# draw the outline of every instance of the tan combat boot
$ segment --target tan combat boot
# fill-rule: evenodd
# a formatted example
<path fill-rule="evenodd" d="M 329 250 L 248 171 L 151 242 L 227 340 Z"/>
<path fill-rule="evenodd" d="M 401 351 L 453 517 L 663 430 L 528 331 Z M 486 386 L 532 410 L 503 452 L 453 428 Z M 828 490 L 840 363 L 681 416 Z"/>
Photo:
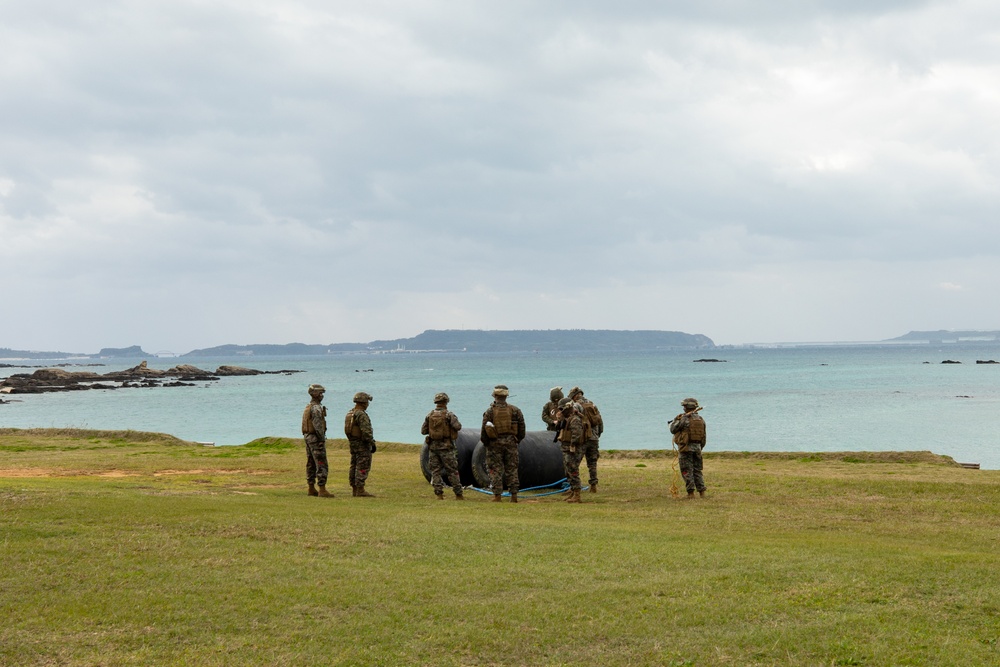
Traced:
<path fill-rule="evenodd" d="M 502 494 L 494 493 L 494 497 L 492 501 L 493 502 L 498 503 L 502 502 Z"/>
<path fill-rule="evenodd" d="M 325 485 L 319 485 L 317 495 L 320 497 L 329 498 L 334 497 L 333 494 L 329 493 L 326 489 Z"/>
<path fill-rule="evenodd" d="M 436 499 L 439 500 L 443 500 L 443 492 L 435 492 Z"/>
<path fill-rule="evenodd" d="M 356 487 L 356 497 L 376 497 L 370 493 L 365 490 L 365 484 L 361 484 Z"/>
<path fill-rule="evenodd" d="M 687 494 L 686 498 L 683 498 L 686 500 L 690 500 L 694 499 L 694 492 L 692 491 L 688 491 Z"/>
<path fill-rule="evenodd" d="M 513 503 L 518 503 L 517 493 L 516 491 L 512 491 L 510 495 L 512 504 Z"/>
<path fill-rule="evenodd" d="M 590 484 L 589 492 L 592 493 L 597 493 L 598 491 L 598 482 L 594 482 Z"/>
<path fill-rule="evenodd" d="M 704 490 L 699 491 L 700 498 L 705 498 L 706 491 Z"/>
<path fill-rule="evenodd" d="M 455 500 L 464 501 L 464 494 L 461 492 L 456 492 L 455 496 Z"/>
<path fill-rule="evenodd" d="M 570 498 L 565 502 L 572 503 L 582 503 L 581 495 L 581 491 L 578 489 L 573 491 Z"/>
<path fill-rule="evenodd" d="M 317 496 L 319 495 L 314 483 L 309 481 L 308 486 L 308 495 L 311 496 Z"/>

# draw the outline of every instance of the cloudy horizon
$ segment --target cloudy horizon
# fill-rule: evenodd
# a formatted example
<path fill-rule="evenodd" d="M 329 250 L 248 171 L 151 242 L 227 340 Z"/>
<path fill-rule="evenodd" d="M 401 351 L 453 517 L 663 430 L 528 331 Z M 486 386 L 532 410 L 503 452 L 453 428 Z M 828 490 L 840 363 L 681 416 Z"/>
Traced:
<path fill-rule="evenodd" d="M 444 2 L 13 2 L 4 4 L 0 148 L 0 260 L 4 269 L 2 348 L 92 351 L 108 346 L 181 351 L 227 344 L 363 342 L 414 336 L 427 329 L 652 329 L 704 334 L 720 345 L 780 341 L 876 341 L 918 330 L 999 330 L 993 290 L 1000 281 L 1000 143 L 993 129 L 1000 110 L 1000 8 L 985 2 L 787 2 L 736 3 Z"/>

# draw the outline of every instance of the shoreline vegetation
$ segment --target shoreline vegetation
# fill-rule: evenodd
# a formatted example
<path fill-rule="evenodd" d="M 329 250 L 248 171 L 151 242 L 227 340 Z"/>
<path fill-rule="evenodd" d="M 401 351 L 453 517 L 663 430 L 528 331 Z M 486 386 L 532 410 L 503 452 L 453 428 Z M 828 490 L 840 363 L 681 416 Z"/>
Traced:
<path fill-rule="evenodd" d="M 993 584 L 1000 561 L 1000 471 L 964 469 L 951 458 L 927 452 L 705 452 L 709 498 L 683 502 L 670 496 L 672 451 L 603 451 L 600 492 L 570 506 L 555 496 L 498 505 L 471 491 L 467 503 L 437 502 L 419 467 L 419 445 L 380 442 L 369 482 L 376 499 L 351 498 L 345 478 L 350 454 L 343 439 L 328 440 L 333 499 L 309 498 L 305 492 L 303 443 L 297 438 L 263 437 L 240 446 L 210 447 L 162 434 L 131 431 L 2 428 L 0 437 L 0 664 L 35 665 L 433 665 L 439 666 L 598 665 L 925 665 L 996 664 L 1000 657 L 1000 590 Z"/>

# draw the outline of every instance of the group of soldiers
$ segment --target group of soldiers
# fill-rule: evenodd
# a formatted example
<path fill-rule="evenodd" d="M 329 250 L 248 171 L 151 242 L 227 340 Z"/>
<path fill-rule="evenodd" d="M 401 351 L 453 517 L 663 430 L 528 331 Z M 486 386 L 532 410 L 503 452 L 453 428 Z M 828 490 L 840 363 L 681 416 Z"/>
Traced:
<path fill-rule="evenodd" d="M 589 473 L 589 491 L 597 494 L 598 486 L 597 464 L 600 457 L 599 446 L 599 439 L 604 430 L 604 422 L 599 410 L 595 404 L 584 396 L 583 390 L 575 386 L 564 397 L 562 387 L 557 386 L 550 389 L 550 401 L 543 406 L 542 417 L 547 426 L 547 430 L 556 432 L 555 440 L 560 443 L 567 480 L 570 486 L 570 494 L 565 502 L 576 503 L 582 502 L 581 494 L 582 486 L 579 469 L 581 461 L 585 460 Z"/>
<path fill-rule="evenodd" d="M 564 395 L 561 385 L 550 389 L 550 400 L 543 406 L 541 417 L 560 445 L 569 491 L 566 503 L 582 503 L 580 465 L 585 459 L 589 475 L 589 492 L 598 493 L 599 440 L 605 429 L 600 411 L 577 385 Z M 492 391 L 493 402 L 483 414 L 480 439 L 486 449 L 486 467 L 494 502 L 502 502 L 503 489 L 507 487 L 512 504 L 518 502 L 519 482 L 518 471 L 519 461 L 518 446 L 526 434 L 524 414 L 518 407 L 508 402 L 509 388 L 498 384 Z M 456 439 L 462 426 L 456 415 L 448 409 L 449 395 L 441 391 L 434 396 L 435 407 L 425 417 L 421 429 L 428 447 L 428 464 L 435 496 L 443 501 L 445 478 L 451 483 L 456 500 L 464 500 L 457 459 Z M 706 442 L 705 420 L 698 414 L 701 408 L 694 398 L 686 398 L 680 403 L 685 410 L 669 423 L 688 497 L 693 498 L 696 490 L 703 498 L 705 494 L 701 452 Z M 326 488 L 329 471 L 325 445 L 327 408 L 322 405 L 325 388 L 314 383 L 308 389 L 311 400 L 303 412 L 302 427 L 307 453 L 306 475 L 309 496 L 334 497 Z M 376 446 L 367 409 L 373 397 L 364 392 L 354 394 L 354 407 L 345 414 L 344 431 L 349 443 L 351 456 L 349 479 L 353 497 L 374 497 L 365 488 Z"/>
<path fill-rule="evenodd" d="M 322 405 L 325 389 L 321 384 L 311 384 L 308 389 L 311 400 L 304 410 L 302 420 L 302 431 L 305 441 L 307 456 L 306 472 L 309 496 L 334 497 L 326 488 L 329 472 L 329 468 L 325 444 L 327 427 L 326 421 L 327 409 Z M 373 397 L 365 392 L 358 392 L 353 397 L 354 407 L 345 414 L 344 433 L 349 442 L 350 456 L 349 480 L 353 497 L 375 497 L 364 488 L 372 465 L 372 456 L 376 449 L 371 421 L 366 411 Z"/>

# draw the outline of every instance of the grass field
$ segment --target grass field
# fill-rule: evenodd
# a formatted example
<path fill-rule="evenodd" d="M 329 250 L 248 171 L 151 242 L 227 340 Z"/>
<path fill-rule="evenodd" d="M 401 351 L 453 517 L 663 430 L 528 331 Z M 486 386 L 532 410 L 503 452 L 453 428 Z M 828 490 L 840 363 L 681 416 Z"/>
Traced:
<path fill-rule="evenodd" d="M 607 452 L 602 460 L 601 492 L 574 506 L 554 496 L 512 505 L 469 491 L 469 502 L 436 501 L 420 471 L 417 446 L 380 443 L 368 487 L 376 499 L 351 499 L 346 480 L 348 454 L 344 441 L 329 441 L 333 499 L 306 497 L 302 442 L 268 437 L 240 447 L 206 447 L 148 433 L 0 429 L 0 664 L 5 665 L 906 665 L 1000 665 L 1000 472 L 962 469 L 946 458 L 923 452 L 888 454 L 706 454 L 705 472 L 710 498 L 688 502 L 670 497 L 670 458 L 655 452 Z"/>

